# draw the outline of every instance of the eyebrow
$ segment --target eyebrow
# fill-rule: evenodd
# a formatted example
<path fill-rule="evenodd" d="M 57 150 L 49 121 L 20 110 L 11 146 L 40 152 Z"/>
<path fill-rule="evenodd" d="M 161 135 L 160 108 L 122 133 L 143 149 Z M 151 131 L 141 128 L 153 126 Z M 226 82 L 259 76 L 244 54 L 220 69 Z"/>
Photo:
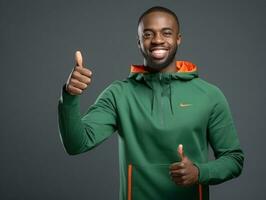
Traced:
<path fill-rule="evenodd" d="M 143 30 L 143 32 L 150 31 L 154 31 L 154 30 L 150 28 L 147 28 Z M 164 30 L 162 31 L 169 30 L 174 31 L 172 30 L 174 29 L 166 27 L 161 29 Z"/>

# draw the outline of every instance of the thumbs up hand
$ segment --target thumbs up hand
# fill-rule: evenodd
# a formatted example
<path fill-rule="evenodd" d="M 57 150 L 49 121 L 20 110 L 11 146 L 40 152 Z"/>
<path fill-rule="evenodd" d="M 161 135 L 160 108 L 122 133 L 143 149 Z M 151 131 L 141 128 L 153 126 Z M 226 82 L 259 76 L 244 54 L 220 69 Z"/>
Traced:
<path fill-rule="evenodd" d="M 91 77 L 92 73 L 89 69 L 85 68 L 83 64 L 83 60 L 82 55 L 80 51 L 76 51 L 75 55 L 75 59 L 76 65 L 69 76 L 69 77 L 66 84 L 66 88 L 65 88 L 68 93 L 72 95 L 78 95 L 82 94 L 83 90 L 85 90 L 91 82 Z"/>
<path fill-rule="evenodd" d="M 190 186 L 198 182 L 198 176 L 199 172 L 198 169 L 192 162 L 185 154 L 183 149 L 183 145 L 181 143 L 178 147 L 177 151 L 178 155 L 181 159 L 181 162 L 177 162 L 170 165 L 169 169 L 169 175 L 170 175 L 172 180 L 178 185 L 185 186 Z"/>

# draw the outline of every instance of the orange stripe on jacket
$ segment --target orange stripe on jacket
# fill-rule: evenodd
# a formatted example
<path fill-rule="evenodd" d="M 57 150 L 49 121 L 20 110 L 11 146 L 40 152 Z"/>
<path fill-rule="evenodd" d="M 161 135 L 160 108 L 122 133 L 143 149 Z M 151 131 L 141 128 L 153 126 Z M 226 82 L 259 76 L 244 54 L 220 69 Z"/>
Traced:
<path fill-rule="evenodd" d="M 128 200 L 131 200 L 132 198 L 132 166 L 130 163 L 128 166 Z"/>
<path fill-rule="evenodd" d="M 198 185 L 199 193 L 199 200 L 202 200 L 202 185 L 200 184 Z"/>

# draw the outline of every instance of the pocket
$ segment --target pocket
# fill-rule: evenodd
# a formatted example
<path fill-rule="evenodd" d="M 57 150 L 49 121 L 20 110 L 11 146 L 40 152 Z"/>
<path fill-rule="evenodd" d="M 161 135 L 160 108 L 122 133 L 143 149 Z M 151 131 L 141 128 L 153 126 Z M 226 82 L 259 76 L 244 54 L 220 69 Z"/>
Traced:
<path fill-rule="evenodd" d="M 188 187 L 184 187 L 176 185 L 171 179 L 169 173 L 169 164 L 164 164 L 138 165 L 134 165 L 130 164 L 128 167 L 128 200 L 178 200 L 176 199 L 183 200 L 202 200 L 202 186 L 197 184 Z"/>

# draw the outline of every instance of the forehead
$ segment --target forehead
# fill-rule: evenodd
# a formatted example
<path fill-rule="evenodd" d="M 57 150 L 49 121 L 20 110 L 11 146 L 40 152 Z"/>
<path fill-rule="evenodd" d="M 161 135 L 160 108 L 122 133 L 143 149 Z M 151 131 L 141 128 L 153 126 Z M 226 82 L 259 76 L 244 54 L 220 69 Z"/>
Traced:
<path fill-rule="evenodd" d="M 142 18 L 142 20 L 139 25 L 139 31 L 143 31 L 145 29 L 152 29 L 157 30 L 155 29 L 170 28 L 176 30 L 177 30 L 177 24 L 175 18 L 170 14 L 165 12 L 155 11 L 150 13 L 149 13 Z"/>

